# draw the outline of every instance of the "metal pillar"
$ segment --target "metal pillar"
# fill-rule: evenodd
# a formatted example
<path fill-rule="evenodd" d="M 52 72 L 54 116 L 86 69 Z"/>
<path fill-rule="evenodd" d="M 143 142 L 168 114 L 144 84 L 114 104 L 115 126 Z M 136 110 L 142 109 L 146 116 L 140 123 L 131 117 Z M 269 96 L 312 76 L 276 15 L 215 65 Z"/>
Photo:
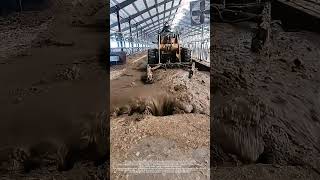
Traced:
<path fill-rule="evenodd" d="M 129 24 L 130 38 L 131 44 L 131 48 L 133 48 L 133 39 L 132 34 L 131 23 L 131 19 L 129 16 L 129 22 L 128 20 Z"/>
<path fill-rule="evenodd" d="M 137 51 L 139 51 L 139 41 L 138 43 L 139 39 L 139 36 L 138 31 L 139 33 L 138 29 L 138 25 L 136 25 L 136 29 L 137 43 Z"/>
<path fill-rule="evenodd" d="M 161 56 L 160 46 L 161 40 L 160 35 L 158 32 L 158 62 L 160 65 L 161 60 L 160 62 Z"/>
<path fill-rule="evenodd" d="M 203 49 L 204 41 L 204 25 L 202 24 L 201 36 L 201 40 L 200 55 L 200 60 L 203 60 L 203 53 L 204 47 Z"/>
<path fill-rule="evenodd" d="M 144 34 L 144 40 L 145 48 L 147 48 L 147 36 L 148 35 Z"/>
<path fill-rule="evenodd" d="M 117 10 L 116 11 L 117 15 L 117 19 L 118 27 L 119 36 L 121 36 L 121 27 L 120 18 L 119 11 L 120 9 L 117 5 Z M 122 38 L 120 41 L 121 51 L 123 51 Z M 119 42 L 118 45 L 119 47 Z"/>
<path fill-rule="evenodd" d="M 142 51 L 144 47 L 143 46 L 143 36 L 144 38 L 142 31 L 142 27 L 140 30 L 141 33 L 140 34 L 142 40 L 142 44 L 141 42 L 142 49 L 141 49 Z"/>

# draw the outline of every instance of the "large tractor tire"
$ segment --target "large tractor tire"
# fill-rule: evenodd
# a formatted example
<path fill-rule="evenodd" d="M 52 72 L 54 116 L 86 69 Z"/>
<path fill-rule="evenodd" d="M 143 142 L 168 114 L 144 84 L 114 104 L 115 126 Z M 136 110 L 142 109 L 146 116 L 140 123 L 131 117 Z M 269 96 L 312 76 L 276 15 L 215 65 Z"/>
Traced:
<path fill-rule="evenodd" d="M 191 57 L 191 50 L 190 50 L 186 48 L 181 48 L 181 61 L 184 62 L 190 62 L 190 64 L 192 60 Z"/>
<path fill-rule="evenodd" d="M 149 49 L 148 52 L 148 64 L 158 64 L 158 49 Z"/>

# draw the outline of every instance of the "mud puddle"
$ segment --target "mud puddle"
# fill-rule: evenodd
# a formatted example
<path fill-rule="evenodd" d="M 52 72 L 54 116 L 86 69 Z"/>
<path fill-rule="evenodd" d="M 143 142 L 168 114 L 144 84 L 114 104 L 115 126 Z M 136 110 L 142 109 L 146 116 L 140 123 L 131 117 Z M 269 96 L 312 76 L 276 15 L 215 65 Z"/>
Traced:
<path fill-rule="evenodd" d="M 143 57 L 146 55 L 142 54 L 134 59 L 141 59 L 135 62 L 129 62 L 125 65 L 125 69 L 119 77 L 115 79 L 110 81 L 110 97 L 111 111 L 118 107 L 123 107 L 138 99 L 145 97 L 159 96 L 167 94 L 165 90 L 160 86 L 156 84 L 146 84 L 141 80 L 145 74 L 145 62 L 147 61 L 147 57 Z"/>

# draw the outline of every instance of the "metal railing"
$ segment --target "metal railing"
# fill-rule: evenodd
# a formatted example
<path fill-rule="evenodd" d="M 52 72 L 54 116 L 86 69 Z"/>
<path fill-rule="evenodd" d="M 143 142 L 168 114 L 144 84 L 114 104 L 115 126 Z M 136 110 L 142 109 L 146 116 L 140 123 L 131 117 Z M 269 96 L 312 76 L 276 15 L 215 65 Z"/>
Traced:
<path fill-rule="evenodd" d="M 145 51 L 149 49 L 149 47 L 116 47 L 114 48 L 110 48 L 110 52 L 118 52 L 122 51 L 126 52 L 126 55 L 131 55 L 142 52 L 143 51 Z"/>
<path fill-rule="evenodd" d="M 200 61 L 210 62 L 210 28 L 211 27 L 207 27 L 209 30 L 206 31 L 202 33 L 190 33 L 183 36 L 181 36 L 182 44 L 182 46 L 192 50 L 192 51 L 191 55 L 193 59 Z"/>
<path fill-rule="evenodd" d="M 145 51 L 153 46 L 153 44 L 143 38 L 141 39 L 131 36 L 125 36 L 121 33 L 117 32 L 115 32 L 110 35 L 110 44 L 111 42 L 110 52 L 117 52 L 122 51 L 126 52 L 127 55 L 130 55 L 135 54 L 140 52 Z"/>

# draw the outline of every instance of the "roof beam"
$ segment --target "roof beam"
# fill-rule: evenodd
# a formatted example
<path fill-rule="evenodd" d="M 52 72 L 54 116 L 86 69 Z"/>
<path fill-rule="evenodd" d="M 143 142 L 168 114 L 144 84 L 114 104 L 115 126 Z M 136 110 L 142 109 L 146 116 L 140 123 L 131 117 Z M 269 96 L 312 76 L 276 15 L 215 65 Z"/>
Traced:
<path fill-rule="evenodd" d="M 156 8 L 156 7 L 161 5 L 165 3 L 165 1 L 162 2 L 158 4 L 156 4 L 137 13 L 130 16 L 131 18 L 132 19 L 133 19 L 141 15 L 141 14 L 145 14 L 144 13 L 149 11 L 154 8 Z M 129 17 L 126 18 L 122 19 L 121 18 L 120 23 L 122 23 L 128 22 Z M 118 25 L 116 24 L 118 23 L 114 23 L 110 25 L 110 28 L 112 28 Z M 131 1 L 135 2 L 133 0 L 129 0 L 127 1 Z M 172 1 L 174 0 L 170 0 Z M 125 0 L 124 2 L 126 2 Z"/>
<path fill-rule="evenodd" d="M 134 2 L 133 5 L 137 12 L 139 12 L 139 11 L 136 5 L 135 4 Z M 143 14 L 140 15 L 143 20 L 144 21 L 145 21 L 144 17 L 141 15 Z M 135 20 L 136 24 L 138 23 L 136 22 Z M 130 15 L 129 14 L 129 16 L 130 16 Z"/>
<path fill-rule="evenodd" d="M 179 7 L 181 5 L 181 1 L 183 0 L 180 0 L 178 4 Z M 173 14 L 177 14 L 178 8 L 177 8 L 175 13 Z M 170 25 L 171 24 L 173 20 L 172 18 Z M 170 15 L 171 15 L 171 14 L 170 13 Z"/>
<path fill-rule="evenodd" d="M 125 0 L 127 1 L 123 1 L 123 2 L 116 5 L 112 7 L 110 7 L 110 15 L 112 13 L 116 13 L 117 9 L 120 9 L 118 10 L 122 9 L 127 6 L 135 2 L 136 1 L 138 0 Z"/>
<path fill-rule="evenodd" d="M 157 30 L 160 30 L 160 27 L 155 27 L 157 26 L 150 28 L 150 30 L 146 31 L 151 34 L 153 33 L 156 33 Z M 169 20 L 173 19 L 173 15 L 171 15 L 171 19 L 169 16 L 165 17 L 170 19 Z"/>
<path fill-rule="evenodd" d="M 156 7 L 156 14 L 159 22 L 159 13 L 158 6 L 161 6 L 159 5 L 157 6 Z M 155 4 L 158 4 L 158 2 L 159 1 L 155 0 Z"/>
<path fill-rule="evenodd" d="M 148 31 L 153 29 L 156 28 L 160 28 L 159 24 L 161 24 L 160 21 L 164 19 L 164 17 L 162 18 L 157 22 L 156 22 L 155 26 L 149 27 L 151 25 L 148 24 L 140 28 L 144 29 L 145 32 L 149 32 Z M 170 15 L 173 16 L 173 15 L 174 14 Z M 168 18 L 167 16 L 166 18 Z M 150 28 L 147 28 L 148 27 Z"/>
<path fill-rule="evenodd" d="M 171 7 L 173 7 L 174 3 L 174 1 L 172 1 Z M 169 16 L 171 16 L 172 12 L 171 10 Z"/>
<path fill-rule="evenodd" d="M 193 32 L 201 32 L 201 28 L 197 26 L 193 26 L 186 24 L 185 23 L 186 29 L 186 30 L 190 30 L 186 32 L 188 33 L 184 33 L 187 34 Z M 155 25 L 157 26 L 150 27 L 152 28 L 144 29 L 144 33 L 148 34 L 152 35 L 150 34 L 156 33 L 157 30 L 160 30 L 160 27 L 158 27 L 159 22 Z M 171 19 L 169 16 L 165 17 L 170 19 L 169 20 L 173 19 L 172 14 Z M 161 20 L 164 19 L 163 17 Z"/>
<path fill-rule="evenodd" d="M 151 20 L 158 15 L 156 14 L 153 16 L 151 16 L 145 19 L 145 21 L 138 22 L 137 25 L 139 25 L 151 19 Z M 165 13 L 173 10 L 179 7 L 180 6 L 176 6 L 174 7 L 173 7 L 167 10 L 162 12 L 163 13 Z M 128 27 L 126 28 L 124 28 L 123 31 L 125 31 L 129 29 Z M 144 26 L 144 27 L 152 25 L 150 24 L 146 24 L 148 25 Z M 155 25 L 154 21 L 152 24 L 153 24 L 154 25 Z M 168 16 L 166 17 L 170 17 L 172 16 Z"/>
<path fill-rule="evenodd" d="M 164 9 L 165 12 L 166 8 L 167 0 L 165 0 Z M 167 13 L 163 13 L 165 19 L 165 14 Z"/>
<path fill-rule="evenodd" d="M 148 7 L 146 0 L 143 0 L 146 7 L 147 9 Z M 149 10 L 148 13 L 150 18 L 152 16 Z M 152 24 L 154 24 L 154 22 L 151 18 Z"/>

